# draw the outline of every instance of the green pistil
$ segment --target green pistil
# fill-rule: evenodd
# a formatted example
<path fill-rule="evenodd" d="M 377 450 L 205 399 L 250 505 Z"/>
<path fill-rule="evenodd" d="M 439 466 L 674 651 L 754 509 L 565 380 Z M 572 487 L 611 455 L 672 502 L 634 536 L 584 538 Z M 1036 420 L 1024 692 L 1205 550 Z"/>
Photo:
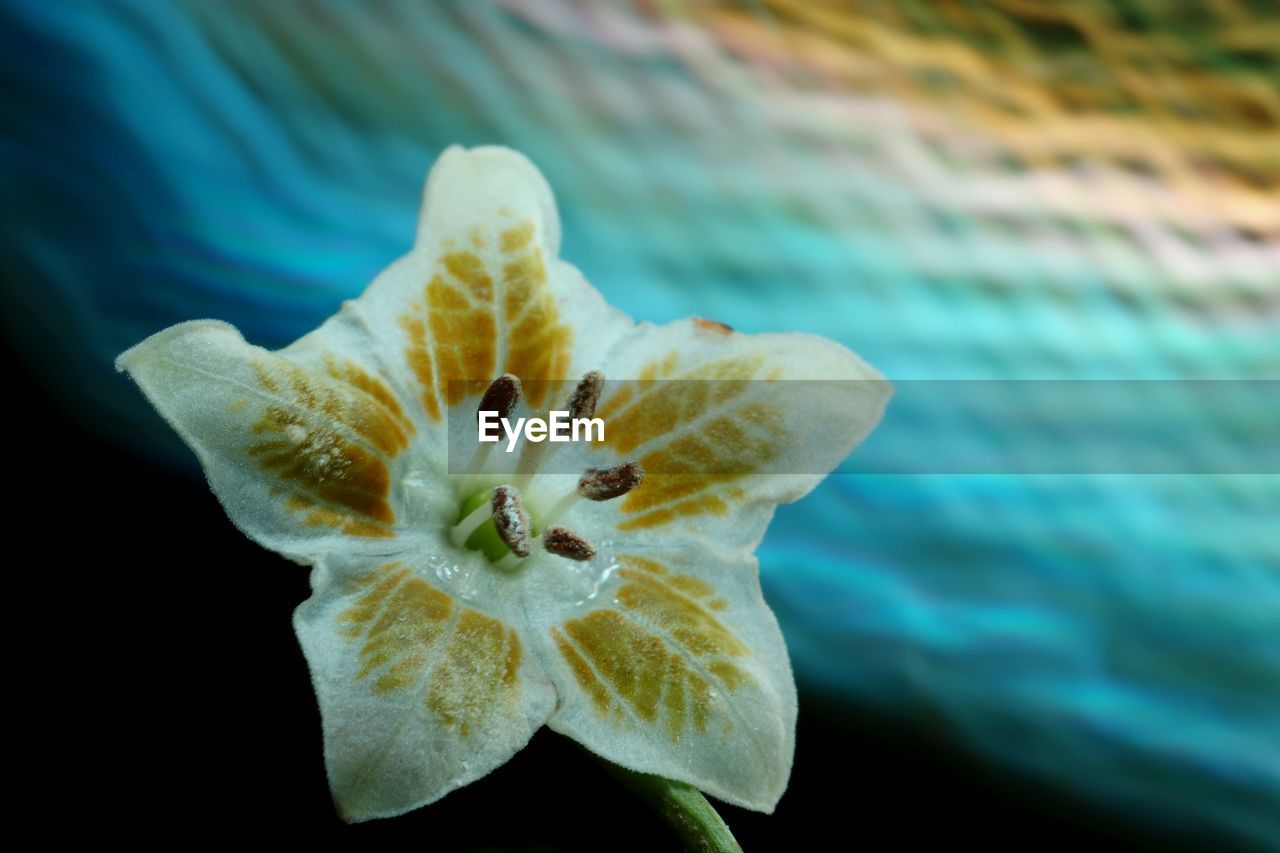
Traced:
<path fill-rule="evenodd" d="M 465 543 L 466 547 L 482 552 L 490 561 L 495 563 L 511 552 L 498 535 L 493 519 L 489 517 L 470 536 Z M 468 498 L 461 506 L 458 523 L 479 506 L 491 500 L 491 491 L 483 490 Z"/>

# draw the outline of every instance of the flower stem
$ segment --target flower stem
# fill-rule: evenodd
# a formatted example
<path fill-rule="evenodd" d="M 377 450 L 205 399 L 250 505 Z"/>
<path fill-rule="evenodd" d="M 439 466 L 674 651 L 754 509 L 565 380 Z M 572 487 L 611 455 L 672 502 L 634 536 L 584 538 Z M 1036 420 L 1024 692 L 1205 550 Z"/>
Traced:
<path fill-rule="evenodd" d="M 598 759 L 614 776 L 662 817 L 688 850 L 700 853 L 743 853 L 741 848 L 727 825 L 714 808 L 697 789 L 685 783 L 625 769 L 602 759 Z"/>

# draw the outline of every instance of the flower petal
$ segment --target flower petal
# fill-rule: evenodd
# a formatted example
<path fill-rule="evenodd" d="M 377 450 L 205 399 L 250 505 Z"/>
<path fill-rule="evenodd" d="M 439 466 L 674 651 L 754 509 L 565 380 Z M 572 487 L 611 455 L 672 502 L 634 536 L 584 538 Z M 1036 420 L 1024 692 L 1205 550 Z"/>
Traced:
<path fill-rule="evenodd" d="M 563 560 L 528 587 L 530 628 L 543 669 L 555 680 L 560 704 L 547 724 L 621 766 L 687 782 L 732 804 L 770 812 L 785 789 L 793 757 L 796 695 L 785 647 L 775 620 L 760 594 L 754 557 L 732 560 L 693 556 L 670 550 L 615 555 L 604 583 L 585 597 L 564 594 L 573 589 L 576 567 Z"/>
<path fill-rule="evenodd" d="M 534 409 L 559 400 L 560 381 L 575 376 L 631 325 L 625 316 L 610 308 L 575 268 L 559 260 L 560 226 L 552 193 L 542 175 L 522 154 L 497 146 L 465 150 L 454 146 L 443 153 L 428 176 L 416 243 L 412 251 L 381 274 L 361 297 L 346 309 L 365 328 L 376 329 L 381 358 L 405 379 L 422 415 L 433 422 L 442 422 L 445 409 L 475 399 L 499 374 L 511 372 L 523 380 L 555 380 L 557 384 L 534 382 L 526 386 L 528 404 Z"/>
<path fill-rule="evenodd" d="M 415 428 L 382 377 L 335 353 L 311 354 L 315 366 L 302 366 L 286 352 L 277 354 L 247 344 L 232 326 L 211 320 L 179 324 L 151 337 L 121 355 L 116 364 L 136 381 L 152 404 L 198 454 L 212 488 L 233 521 L 251 538 L 300 562 L 310 562 L 335 546 L 335 538 L 354 548 L 386 548 L 385 540 L 397 536 L 398 500 L 396 488 L 408 463 L 407 449 Z"/>
<path fill-rule="evenodd" d="M 341 815 L 350 822 L 393 816 L 434 801 L 505 763 L 545 721 L 554 706 L 554 691 L 530 659 L 519 634 L 501 620 L 463 604 L 421 578 L 408 567 L 393 562 L 363 573 L 333 572 L 319 567 L 313 577 L 314 595 L 295 612 L 294 627 L 309 664 L 322 715 L 329 782 Z"/>
<path fill-rule="evenodd" d="M 603 519 L 611 519 L 618 531 L 643 536 L 648 530 L 664 537 L 681 530 L 720 548 L 754 548 L 770 518 L 775 504 L 800 499 L 844 459 L 878 422 L 891 391 L 888 382 L 858 357 L 832 341 L 804 334 L 742 334 L 697 318 L 659 327 L 643 325 L 617 345 L 605 371 L 612 377 L 596 415 L 605 419 L 607 445 L 615 458 L 638 459 L 646 470 L 645 482 L 613 507 L 583 508 L 596 517 L 587 529 L 592 536 Z"/>

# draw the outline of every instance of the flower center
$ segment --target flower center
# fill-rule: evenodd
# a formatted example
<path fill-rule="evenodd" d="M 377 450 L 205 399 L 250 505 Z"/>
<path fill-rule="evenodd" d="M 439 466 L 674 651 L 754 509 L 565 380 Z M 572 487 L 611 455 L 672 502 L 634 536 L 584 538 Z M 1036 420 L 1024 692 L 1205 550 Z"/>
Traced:
<path fill-rule="evenodd" d="M 582 536 L 564 527 L 553 524 L 579 500 L 606 501 L 621 496 L 640 485 L 645 473 L 636 461 L 605 468 L 585 468 L 575 487 L 551 502 L 538 504 L 546 509 L 532 519 L 521 492 L 536 489 L 538 470 L 554 452 L 557 444 L 524 442 L 513 472 L 504 476 L 488 471 L 490 443 L 479 443 L 462 482 L 460 512 L 450 535 L 455 546 L 482 552 L 496 567 L 512 571 L 538 548 L 570 560 L 590 560 L 596 549 Z M 503 374 L 489 386 L 476 412 L 496 412 L 499 418 L 509 418 L 522 396 L 520 380 L 512 374 Z M 603 384 L 603 374 L 594 370 L 583 377 L 565 405 L 571 419 L 593 417 Z M 502 484 L 492 487 L 475 487 L 478 480 L 492 483 L 496 477 Z"/>

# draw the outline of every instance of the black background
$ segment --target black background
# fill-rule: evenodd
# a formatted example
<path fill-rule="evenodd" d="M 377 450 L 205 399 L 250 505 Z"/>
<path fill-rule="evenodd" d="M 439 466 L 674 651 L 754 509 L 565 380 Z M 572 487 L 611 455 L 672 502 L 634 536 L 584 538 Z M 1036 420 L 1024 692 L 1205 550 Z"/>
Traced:
<path fill-rule="evenodd" d="M 320 723 L 304 660 L 290 626 L 291 610 L 308 595 L 307 571 L 248 541 L 236 531 L 197 474 L 170 469 L 99 439 L 57 409 L 48 394 L 19 369 L 16 389 L 39 415 L 17 461 L 32 513 L 20 535 L 45 534 L 53 556 L 18 565 L 32 589 L 9 604 L 36 609 L 54 602 L 56 621 L 23 647 L 38 681 L 37 723 L 54 729 L 47 756 L 32 769 L 25 789 L 52 811 L 41 827 L 45 836 L 69 832 L 143 840 L 315 840 L 377 845 L 392 842 L 433 850 L 664 850 L 676 845 L 659 822 L 573 743 L 545 729 L 505 766 L 433 805 L 396 819 L 346 826 L 337 819 L 329 798 L 322 759 Z M 830 702 L 801 684 L 796 763 L 787 792 L 772 817 L 724 806 L 721 811 L 746 850 L 978 844 L 989 850 L 1072 846 L 1092 849 L 1181 848 L 1194 840 L 1095 807 L 1036 782 L 987 767 L 946 739 L 930 720 L 904 716 L 890 720 Z"/>

